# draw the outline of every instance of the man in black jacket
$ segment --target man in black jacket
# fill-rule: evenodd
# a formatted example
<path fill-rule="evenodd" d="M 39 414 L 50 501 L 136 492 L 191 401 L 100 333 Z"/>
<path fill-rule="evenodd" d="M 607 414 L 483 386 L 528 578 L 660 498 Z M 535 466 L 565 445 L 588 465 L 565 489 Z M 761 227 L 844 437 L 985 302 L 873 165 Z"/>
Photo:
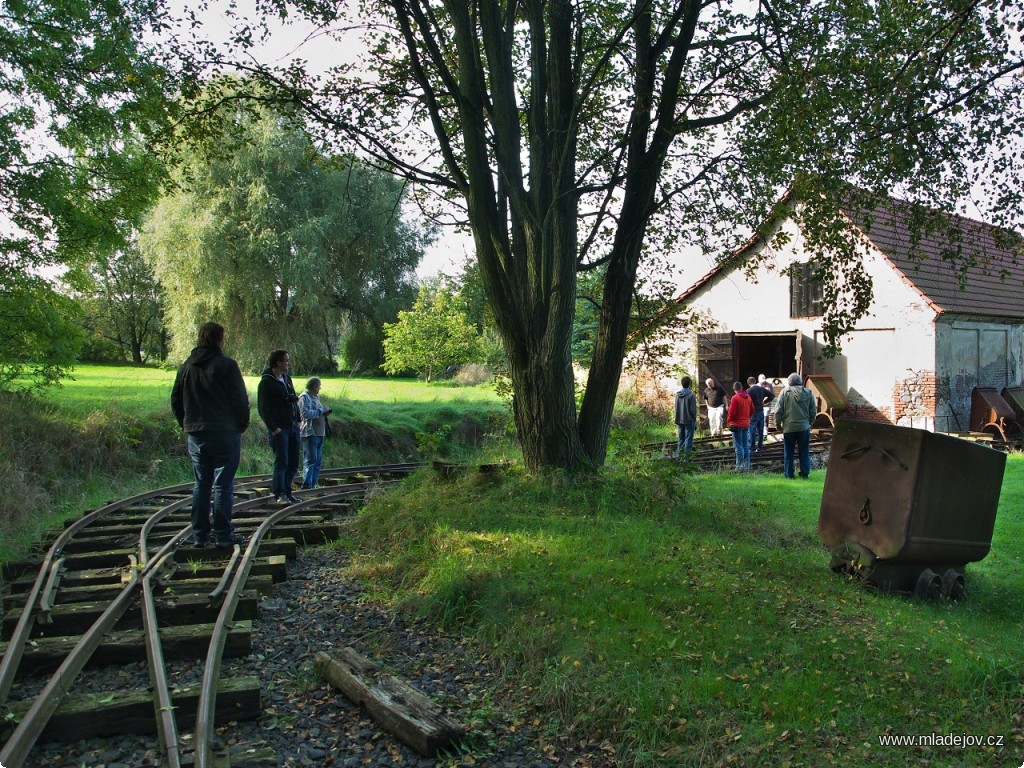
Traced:
<path fill-rule="evenodd" d="M 197 343 L 186 362 L 179 368 L 171 393 L 171 406 L 179 425 L 188 434 L 188 451 L 193 464 L 195 480 L 193 491 L 191 519 L 194 545 L 201 547 L 209 544 L 211 535 L 210 507 L 213 503 L 213 529 L 218 547 L 229 547 L 243 540 L 233 530 L 232 517 L 234 478 L 239 465 L 241 435 L 248 426 L 250 418 L 249 402 L 243 378 L 236 362 L 223 354 L 225 328 L 211 321 L 200 328 Z"/>
<path fill-rule="evenodd" d="M 299 462 L 300 444 L 298 398 L 288 372 L 290 368 L 290 357 L 287 350 L 278 349 L 271 352 L 259 384 L 257 400 L 259 414 L 267 427 L 269 441 L 275 457 L 272 478 L 272 490 L 276 501 L 297 502 L 298 498 L 293 495 L 292 488 Z"/>

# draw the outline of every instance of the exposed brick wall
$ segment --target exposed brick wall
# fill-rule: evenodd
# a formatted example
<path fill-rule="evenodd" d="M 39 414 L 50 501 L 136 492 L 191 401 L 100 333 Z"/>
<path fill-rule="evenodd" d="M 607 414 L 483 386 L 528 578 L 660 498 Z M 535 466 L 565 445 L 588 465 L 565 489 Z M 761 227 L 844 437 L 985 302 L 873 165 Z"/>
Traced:
<path fill-rule="evenodd" d="M 875 406 L 871 405 L 851 403 L 845 412 L 841 415 L 840 420 L 845 420 L 864 421 L 885 424 L 892 424 L 893 422 L 891 415 L 887 409 L 880 409 Z"/>
<path fill-rule="evenodd" d="M 934 429 L 939 383 L 934 371 L 911 371 L 908 376 L 896 382 L 893 391 L 893 402 L 894 406 L 893 423 L 903 426 L 911 426 Z"/>

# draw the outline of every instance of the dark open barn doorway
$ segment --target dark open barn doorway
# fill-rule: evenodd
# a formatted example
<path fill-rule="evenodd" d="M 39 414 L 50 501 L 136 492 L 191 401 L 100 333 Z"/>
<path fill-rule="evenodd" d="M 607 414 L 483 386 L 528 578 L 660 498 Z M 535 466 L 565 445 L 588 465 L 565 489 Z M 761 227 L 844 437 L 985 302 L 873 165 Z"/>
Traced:
<path fill-rule="evenodd" d="M 726 386 L 734 380 L 746 381 L 748 377 L 763 374 L 769 378 L 783 380 L 793 372 L 803 373 L 800 330 L 783 332 L 763 333 L 732 332 L 698 335 L 698 369 L 702 382 L 710 376 Z"/>

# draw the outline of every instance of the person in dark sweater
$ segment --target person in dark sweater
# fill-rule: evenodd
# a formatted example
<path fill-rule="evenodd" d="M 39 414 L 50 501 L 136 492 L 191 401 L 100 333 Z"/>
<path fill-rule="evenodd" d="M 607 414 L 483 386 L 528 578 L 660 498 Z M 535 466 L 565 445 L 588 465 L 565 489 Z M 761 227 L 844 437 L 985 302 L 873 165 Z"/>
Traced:
<path fill-rule="evenodd" d="M 674 422 L 677 426 L 677 457 L 685 458 L 693 452 L 693 442 L 697 420 L 697 402 L 695 393 L 691 389 L 692 381 L 688 375 L 681 378 L 681 388 L 676 392 L 674 408 Z"/>
<path fill-rule="evenodd" d="M 752 453 L 760 451 L 763 447 L 765 418 L 765 408 L 774 398 L 774 393 L 765 386 L 761 384 L 752 376 L 747 379 L 748 387 L 747 392 L 751 399 L 754 409 L 750 423 L 750 449 Z"/>
<path fill-rule="evenodd" d="M 195 480 L 193 490 L 191 516 L 194 546 L 205 547 L 211 539 L 211 499 L 213 510 L 212 526 L 217 546 L 230 547 L 243 541 L 234 531 L 232 524 L 234 478 L 240 462 L 241 435 L 248 427 L 250 420 L 250 407 L 244 381 L 237 363 L 223 353 L 225 330 L 219 323 L 208 322 L 200 328 L 196 346 L 178 370 L 171 392 L 171 408 L 179 425 L 187 434 L 188 450 L 193 466 Z"/>
<path fill-rule="evenodd" d="M 276 501 L 298 502 L 292 492 L 293 482 L 298 468 L 300 449 L 298 398 L 288 372 L 290 368 L 290 358 L 287 350 L 279 349 L 271 352 L 258 387 L 258 411 L 267 428 L 269 441 L 275 457 L 272 478 L 272 491 Z"/>
<path fill-rule="evenodd" d="M 715 436 L 722 433 L 723 427 L 727 394 L 724 388 L 714 378 L 707 378 L 706 387 L 703 392 L 703 396 L 707 410 L 710 435 Z"/>

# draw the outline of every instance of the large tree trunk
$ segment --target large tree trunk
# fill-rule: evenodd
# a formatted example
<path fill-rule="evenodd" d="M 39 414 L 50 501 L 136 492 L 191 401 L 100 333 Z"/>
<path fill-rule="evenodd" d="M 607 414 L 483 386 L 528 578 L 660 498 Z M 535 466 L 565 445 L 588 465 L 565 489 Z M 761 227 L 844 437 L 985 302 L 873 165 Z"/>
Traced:
<path fill-rule="evenodd" d="M 575 241 L 562 230 L 562 236 L 528 237 L 523 240 L 535 246 L 536 250 L 525 244 L 509 255 L 492 246 L 494 241 L 476 232 L 477 251 L 485 286 L 508 357 L 514 395 L 513 412 L 525 465 L 531 469 L 551 467 L 573 472 L 588 466 L 590 462 L 581 445 L 577 428 L 575 386 L 571 355 L 572 322 L 575 303 L 575 259 L 565 257 L 565 249 L 574 249 Z M 544 279 L 530 279 L 543 263 L 550 266 Z M 516 264 L 520 269 L 503 270 L 503 265 Z"/>
<path fill-rule="evenodd" d="M 555 467 L 574 472 L 588 464 L 577 434 L 573 373 L 563 355 L 552 355 L 538 351 L 526 354 L 524 366 L 513 365 L 511 372 L 514 390 L 513 412 L 525 465 L 530 468 Z"/>
<path fill-rule="evenodd" d="M 603 464 L 606 456 L 612 416 L 619 385 L 629 325 L 629 313 L 635 287 L 637 262 L 636 258 L 620 257 L 612 260 L 605 283 L 598 333 L 579 417 L 578 429 L 583 447 L 591 461 L 598 466 Z M 635 249 L 639 253 L 639 241 Z"/>

